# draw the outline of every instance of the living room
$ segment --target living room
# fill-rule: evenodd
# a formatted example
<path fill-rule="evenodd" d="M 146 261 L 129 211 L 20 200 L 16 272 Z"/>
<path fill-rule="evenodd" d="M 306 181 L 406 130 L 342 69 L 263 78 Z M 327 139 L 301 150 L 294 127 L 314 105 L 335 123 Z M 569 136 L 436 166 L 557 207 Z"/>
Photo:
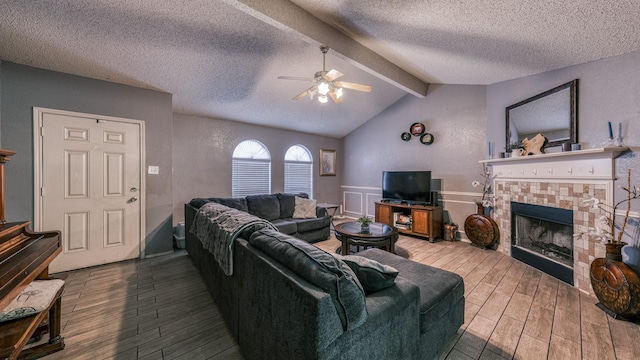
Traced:
<path fill-rule="evenodd" d="M 184 204 L 194 197 L 231 197 L 231 155 L 235 146 L 242 140 L 257 139 L 271 151 L 271 191 L 275 193 L 284 191 L 284 153 L 289 146 L 302 143 L 314 156 L 314 197 L 317 201 L 342 205 L 342 212 L 349 217 L 374 214 L 374 203 L 380 196 L 381 175 L 384 170 L 430 170 L 439 183 L 440 202 L 447 214 L 447 221 L 461 225 L 467 216 L 475 212 L 475 203 L 482 195 L 471 183 L 482 178 L 482 167 L 479 161 L 489 158 L 487 143 L 495 143 L 495 152 L 501 152 L 505 142 L 505 107 L 575 79 L 579 79 L 578 111 L 579 123 L 578 139 L 583 149 L 602 147 L 608 138 L 607 123 L 622 124 L 624 143 L 631 150 L 614 161 L 618 178 L 631 168 L 633 180 L 640 179 L 640 159 L 635 155 L 640 145 L 640 103 L 637 98 L 640 93 L 640 49 L 632 50 L 489 84 L 451 84 L 431 82 L 423 99 L 408 93 L 343 136 L 324 135 L 244 122 L 240 119 L 208 116 L 174 106 L 175 95 L 159 87 L 131 80 L 126 84 L 110 81 L 102 75 L 93 75 L 90 65 L 71 74 L 39 66 L 32 66 L 33 62 L 7 59 L 0 52 L 0 131 L 2 148 L 18 152 L 6 168 L 6 214 L 9 221 L 34 220 L 34 140 L 33 107 L 38 107 L 142 120 L 146 123 L 146 165 L 159 166 L 159 175 L 146 175 L 146 210 L 145 257 L 151 257 L 173 252 L 173 227 L 184 218 Z M 315 171 L 321 148 L 335 150 L 337 155 L 336 176 L 321 176 Z M 423 123 L 436 140 L 427 147 L 415 139 L 405 142 L 400 137 L 415 122 Z M 60 61 L 72 60 L 76 55 L 59 52 Z M 310 73 L 317 70 L 320 61 L 306 64 Z M 311 48 L 318 59 L 320 54 L 315 45 L 306 44 L 303 49 Z M 624 179 L 618 179 L 615 187 L 624 186 Z M 638 218 L 638 208 L 633 208 L 632 217 Z M 458 237 L 466 239 L 461 228 Z M 291 89 L 287 102 L 296 92 Z M 346 98 L 340 106 L 349 106 Z M 617 188 L 616 197 L 624 193 Z M 326 118 L 327 122 L 342 120 Z"/>

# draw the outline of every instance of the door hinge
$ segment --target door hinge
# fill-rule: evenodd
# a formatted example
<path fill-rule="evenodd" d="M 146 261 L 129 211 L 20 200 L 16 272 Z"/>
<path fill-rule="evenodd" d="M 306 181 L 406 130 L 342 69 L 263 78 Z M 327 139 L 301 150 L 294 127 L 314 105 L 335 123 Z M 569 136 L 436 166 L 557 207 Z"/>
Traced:
<path fill-rule="evenodd" d="M 40 196 L 43 197 L 44 195 L 44 189 L 42 186 L 40 189 Z"/>
<path fill-rule="evenodd" d="M 43 137 L 44 135 L 44 129 L 41 125 L 40 130 L 40 136 Z"/>

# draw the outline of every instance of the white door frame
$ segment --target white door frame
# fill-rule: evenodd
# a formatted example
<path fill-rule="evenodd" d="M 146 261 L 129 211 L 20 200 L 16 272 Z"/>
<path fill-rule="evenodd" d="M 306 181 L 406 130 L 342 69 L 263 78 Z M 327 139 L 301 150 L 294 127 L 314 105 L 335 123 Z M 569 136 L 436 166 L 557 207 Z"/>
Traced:
<path fill-rule="evenodd" d="M 42 147 L 43 147 L 41 134 L 43 123 L 43 116 L 45 113 L 78 117 L 84 117 L 123 123 L 135 124 L 140 127 L 140 187 L 142 191 L 139 192 L 140 220 L 140 232 L 139 236 L 140 248 L 140 258 L 145 259 L 146 231 L 146 176 L 145 171 L 146 167 L 145 150 L 145 122 L 141 120 L 137 120 L 76 112 L 38 107 L 33 107 L 33 119 L 34 167 L 34 220 L 33 227 L 34 231 L 42 231 L 41 227 L 43 218 L 42 207 L 41 189 L 43 185 L 42 172 Z"/>

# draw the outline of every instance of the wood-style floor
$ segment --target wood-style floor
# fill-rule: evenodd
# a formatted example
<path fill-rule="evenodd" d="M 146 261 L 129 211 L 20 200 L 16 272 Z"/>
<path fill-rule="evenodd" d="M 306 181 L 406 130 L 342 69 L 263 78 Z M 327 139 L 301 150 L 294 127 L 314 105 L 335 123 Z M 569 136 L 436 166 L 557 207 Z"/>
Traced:
<path fill-rule="evenodd" d="M 464 278 L 466 303 L 465 323 L 442 353 L 442 359 L 640 359 L 640 326 L 611 318 L 595 306 L 596 299 L 535 269 L 495 251 L 478 249 L 465 242 L 430 242 L 402 235 L 396 248 L 398 254 L 419 262 L 458 273 Z M 46 359 L 243 359 L 238 348 L 226 327 L 202 280 L 183 250 L 171 255 L 143 260 L 134 260 L 61 274 L 68 281 L 63 298 L 62 331 L 66 344 L 66 349 Z M 341 244 L 333 238 L 315 245 L 333 252 Z"/>

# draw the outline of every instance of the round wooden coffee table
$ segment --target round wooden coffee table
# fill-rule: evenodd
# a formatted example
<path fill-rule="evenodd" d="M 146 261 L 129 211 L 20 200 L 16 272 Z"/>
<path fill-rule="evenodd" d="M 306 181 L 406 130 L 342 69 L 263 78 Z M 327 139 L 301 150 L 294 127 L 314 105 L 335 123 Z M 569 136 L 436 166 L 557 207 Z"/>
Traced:
<path fill-rule="evenodd" d="M 380 248 L 384 247 L 389 252 L 395 253 L 395 244 L 398 239 L 398 233 L 397 229 L 382 223 L 374 222 L 370 224 L 369 231 L 365 233 L 361 231 L 361 226 L 356 222 L 347 222 L 334 225 L 336 238 L 342 242 L 342 246 L 338 249 L 342 255 L 347 255 L 351 253 L 350 246 L 357 246 L 358 250 L 361 246 L 365 249 L 369 247 L 376 247 Z"/>

